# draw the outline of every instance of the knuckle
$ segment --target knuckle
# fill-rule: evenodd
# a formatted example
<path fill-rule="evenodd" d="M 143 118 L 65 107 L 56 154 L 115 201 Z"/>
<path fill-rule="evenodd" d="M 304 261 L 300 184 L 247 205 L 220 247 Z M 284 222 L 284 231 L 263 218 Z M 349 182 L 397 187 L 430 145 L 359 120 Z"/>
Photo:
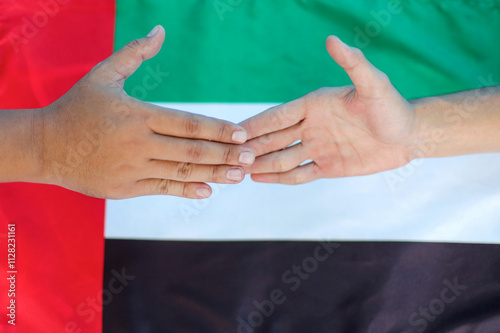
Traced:
<path fill-rule="evenodd" d="M 221 141 L 225 139 L 227 137 L 231 130 L 230 125 L 226 123 L 221 123 L 223 124 L 219 125 L 217 136 L 217 141 Z"/>
<path fill-rule="evenodd" d="M 181 180 L 185 180 L 189 179 L 192 175 L 193 173 L 194 165 L 190 163 L 180 163 L 177 170 L 177 178 Z"/>
<path fill-rule="evenodd" d="M 141 48 L 141 42 L 137 39 L 136 39 L 129 42 L 125 45 L 125 48 L 129 49 L 136 52 L 140 50 Z"/>
<path fill-rule="evenodd" d="M 362 59 L 364 58 L 364 54 L 363 53 L 359 48 L 354 48 L 353 46 L 352 51 L 353 55 L 357 58 Z"/>
<path fill-rule="evenodd" d="M 283 125 L 285 118 L 287 114 L 287 110 L 286 112 L 287 107 L 288 106 L 284 105 L 280 108 L 278 108 L 269 114 L 270 122 L 273 126 L 277 126 L 280 127 Z"/>
<path fill-rule="evenodd" d="M 345 66 L 345 70 L 349 72 L 353 70 L 359 66 L 367 61 L 363 53 L 360 49 L 354 48 L 353 47 L 351 51 L 353 56 L 349 58 Z"/>
<path fill-rule="evenodd" d="M 273 171 L 283 171 L 285 166 L 283 161 L 281 158 L 277 157 L 275 159 L 274 157 L 271 163 L 271 166 Z"/>
<path fill-rule="evenodd" d="M 271 135 L 270 134 L 266 134 L 258 138 L 257 139 L 256 141 L 261 145 L 266 146 L 271 144 L 272 143 L 271 139 Z M 263 147 L 266 148 L 268 147 Z"/>
<path fill-rule="evenodd" d="M 191 195 L 189 186 L 187 184 L 183 184 L 182 187 L 182 197 L 189 198 L 193 196 Z"/>
<path fill-rule="evenodd" d="M 187 134 L 191 136 L 195 136 L 199 134 L 200 130 L 201 127 L 200 122 L 197 116 L 191 114 L 187 116 L 186 117 L 184 121 L 184 128 Z"/>
<path fill-rule="evenodd" d="M 198 162 L 202 159 L 203 155 L 203 152 L 204 148 L 202 144 L 197 142 L 193 142 L 189 147 L 187 152 L 190 159 L 194 162 Z"/>
<path fill-rule="evenodd" d="M 232 151 L 231 147 L 225 147 L 223 153 L 222 163 L 227 164 L 229 164 L 231 160 Z"/>
<path fill-rule="evenodd" d="M 210 182 L 219 182 L 221 177 L 220 178 L 219 167 L 215 166 L 213 166 L 212 165 L 211 170 Z"/>
<path fill-rule="evenodd" d="M 160 179 L 156 185 L 156 191 L 154 192 L 161 194 L 166 195 L 170 193 L 171 188 L 170 187 L 171 183 L 169 180 L 165 179 Z"/>

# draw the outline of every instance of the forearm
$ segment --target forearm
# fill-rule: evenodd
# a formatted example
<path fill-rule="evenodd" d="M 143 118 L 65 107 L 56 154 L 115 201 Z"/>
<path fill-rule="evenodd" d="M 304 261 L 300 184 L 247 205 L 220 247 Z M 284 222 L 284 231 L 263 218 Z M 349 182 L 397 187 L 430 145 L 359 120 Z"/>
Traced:
<path fill-rule="evenodd" d="M 480 153 L 500 152 L 500 86 L 467 91 L 448 95 L 420 99 L 411 101 L 415 108 L 415 126 L 416 130 L 414 144 L 414 157 L 441 157 Z"/>
<path fill-rule="evenodd" d="M 41 144 L 36 141 L 40 139 L 39 129 L 36 125 L 40 110 L 0 110 L 0 182 L 11 182 L 15 181 L 40 182 L 40 153 L 38 148 Z"/>

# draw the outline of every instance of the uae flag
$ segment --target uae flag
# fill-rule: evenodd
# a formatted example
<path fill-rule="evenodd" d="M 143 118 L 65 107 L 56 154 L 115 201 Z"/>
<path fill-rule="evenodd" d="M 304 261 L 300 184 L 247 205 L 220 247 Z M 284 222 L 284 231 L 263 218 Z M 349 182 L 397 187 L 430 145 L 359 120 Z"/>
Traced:
<path fill-rule="evenodd" d="M 300 186 L 264 185 L 247 180 L 235 186 L 214 185 L 211 199 L 196 200 L 156 196 L 117 201 L 91 198 L 56 186 L 21 183 L 0 184 L 0 331 L 25 333 L 146 332 L 401 333 L 427 332 L 450 333 L 500 333 L 500 154 L 487 154 L 438 159 L 417 160 L 402 168 L 368 176 L 323 180 Z M 361 49 L 372 63 L 386 74 L 406 99 L 444 94 L 500 84 L 500 1 L 496 0 L 386 0 L 1 0 L 0 5 L 0 109 L 44 107 L 59 98 L 89 70 L 131 40 L 145 36 L 157 23 L 165 26 L 166 38 L 162 51 L 127 80 L 125 87 L 130 96 L 170 107 L 239 122 L 277 104 L 292 100 L 321 87 L 350 85 L 349 77 L 329 58 L 324 45 L 329 34 Z M 467 122 L 475 101 L 463 101 L 463 111 L 452 120 Z"/>

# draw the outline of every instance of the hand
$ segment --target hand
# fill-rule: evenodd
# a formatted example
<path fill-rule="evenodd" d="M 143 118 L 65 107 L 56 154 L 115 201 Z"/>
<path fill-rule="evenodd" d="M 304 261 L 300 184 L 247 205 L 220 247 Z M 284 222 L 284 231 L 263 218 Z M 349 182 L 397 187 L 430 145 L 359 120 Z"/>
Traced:
<path fill-rule="evenodd" d="M 405 100 L 392 85 L 387 76 L 368 62 L 360 50 L 345 45 L 336 37 L 330 36 L 326 43 L 329 54 L 348 74 L 354 85 L 338 88 L 322 88 L 294 101 L 275 107 L 244 121 L 240 125 L 248 131 L 249 140 L 245 145 L 253 149 L 257 157 L 253 165 L 245 168 L 246 173 L 252 173 L 252 179 L 259 182 L 291 184 L 305 183 L 321 178 L 328 178 L 364 175 L 395 168 L 405 165 L 413 158 L 412 146 L 414 131 L 414 111 L 412 105 Z M 301 166 L 307 159 L 312 161 Z"/>
<path fill-rule="evenodd" d="M 146 37 L 131 42 L 94 68 L 61 98 L 36 114 L 36 123 L 40 124 L 35 142 L 40 142 L 40 158 L 42 162 L 42 182 L 59 185 L 91 196 L 103 198 L 124 198 L 145 195 L 163 194 L 192 198 L 205 198 L 211 195 L 211 187 L 202 182 L 239 183 L 244 177 L 242 166 L 251 164 L 255 156 L 251 149 L 238 145 L 246 141 L 247 133 L 242 127 L 225 121 L 156 106 L 129 97 L 123 90 L 124 81 L 146 60 L 156 55 L 162 46 L 165 36 L 165 30 L 159 25 Z"/>

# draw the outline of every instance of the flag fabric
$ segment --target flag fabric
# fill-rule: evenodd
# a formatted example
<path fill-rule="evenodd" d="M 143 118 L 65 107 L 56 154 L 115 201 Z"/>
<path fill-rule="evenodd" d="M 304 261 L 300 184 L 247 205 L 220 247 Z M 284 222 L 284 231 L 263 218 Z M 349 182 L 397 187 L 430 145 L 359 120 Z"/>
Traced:
<path fill-rule="evenodd" d="M 294 187 L 253 183 L 248 179 L 236 186 L 214 185 L 211 199 L 191 200 L 169 197 L 148 197 L 117 201 L 92 199 L 54 186 L 27 184 L 1 184 L 0 189 L 0 237 L 3 251 L 1 292 L 2 330 L 8 332 L 251 332 L 500 332 L 500 162 L 498 153 L 416 161 L 404 167 L 370 176 L 325 180 Z M 144 36 L 156 23 L 165 26 L 166 38 L 162 51 L 127 80 L 125 90 L 134 97 L 163 105 L 239 122 L 271 106 L 299 97 L 320 87 L 350 85 L 347 75 L 329 58 L 323 42 L 332 34 L 361 49 L 373 64 L 387 74 L 405 98 L 412 99 L 500 84 L 500 1 L 367 1 L 333 1 L 167 0 L 122 0 L 112 1 L 42 0 L 35 2 L 10 0 L 0 3 L 0 97 L 1 109 L 41 107 L 57 99 L 92 67 L 131 40 Z M 465 122 L 478 105 L 465 99 L 461 113 L 450 115 L 450 121 Z M 8 242 L 15 237 L 15 261 L 8 261 Z"/>
<path fill-rule="evenodd" d="M 87 305 L 87 298 L 99 300 L 102 281 L 104 242 L 103 234 L 105 201 L 84 196 L 55 186 L 13 183 L 0 185 L 0 217 L 2 229 L 0 235 L 2 254 L 1 264 L 0 295 L 2 313 L 0 332 L 101 332 L 101 308 L 94 309 L 95 319 L 91 321 L 82 320 L 80 314 Z M 112 1 L 67 1 L 63 0 L 47 1 L 27 1 L 8 0 L 0 2 L 0 109 L 42 107 L 56 100 L 97 63 L 103 60 L 113 52 L 114 21 L 115 5 Z M 7 244 L 9 237 L 14 239 L 15 251 L 9 259 Z"/>

